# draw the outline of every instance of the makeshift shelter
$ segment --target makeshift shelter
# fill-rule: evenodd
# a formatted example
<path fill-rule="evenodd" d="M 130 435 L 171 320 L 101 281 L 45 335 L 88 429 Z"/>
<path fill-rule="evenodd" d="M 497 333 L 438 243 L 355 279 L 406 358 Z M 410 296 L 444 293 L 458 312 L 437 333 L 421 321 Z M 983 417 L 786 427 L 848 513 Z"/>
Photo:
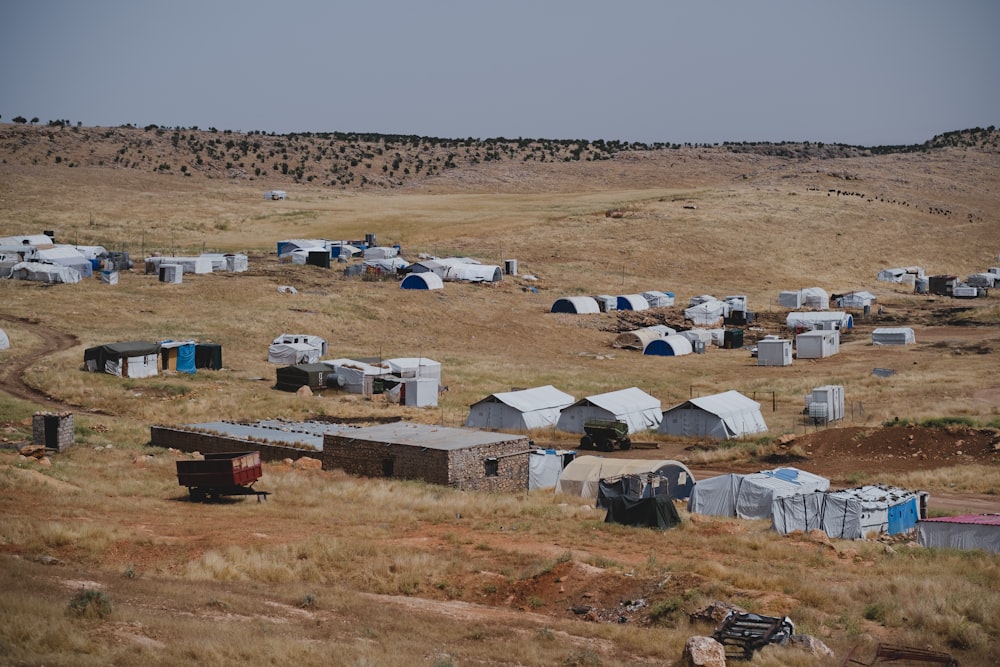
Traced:
<path fill-rule="evenodd" d="M 538 449 L 530 452 L 529 465 L 528 489 L 550 489 L 555 487 L 565 466 L 575 459 L 576 452 L 572 450 Z"/>
<path fill-rule="evenodd" d="M 3 329 L 0 329 L 0 350 L 8 349 L 11 347 L 9 337 Z"/>
<path fill-rule="evenodd" d="M 271 190 L 264 193 L 264 199 L 269 200 L 285 200 L 287 197 L 287 192 L 283 190 Z"/>
<path fill-rule="evenodd" d="M 182 265 L 174 264 L 162 263 L 158 265 L 158 281 L 170 284 L 178 284 L 182 283 L 184 271 Z"/>
<path fill-rule="evenodd" d="M 767 519 L 772 517 L 772 507 L 775 499 L 826 490 L 830 487 L 828 479 L 791 467 L 787 467 L 744 475 L 740 474 L 727 474 L 702 480 L 696 483 L 692 491 L 688 505 L 688 512 L 749 519 Z"/>
<path fill-rule="evenodd" d="M 180 265 L 183 269 L 184 273 L 203 274 L 211 273 L 213 267 L 211 257 L 207 256 L 185 257 L 171 257 L 153 256 L 145 259 L 145 272 L 148 274 L 155 274 L 159 272 L 159 267 L 163 264 Z"/>
<path fill-rule="evenodd" d="M 222 367 L 222 348 L 221 344 L 211 343 L 197 343 L 195 346 L 195 364 L 196 368 L 213 370 L 220 370 Z"/>
<path fill-rule="evenodd" d="M 400 282 L 400 289 L 431 290 L 443 289 L 443 281 L 437 274 L 430 272 L 422 272 L 420 273 L 410 273 Z"/>
<path fill-rule="evenodd" d="M 333 369 L 336 377 L 332 380 L 328 380 L 328 384 L 337 386 L 350 393 L 360 394 L 370 396 L 376 393 L 382 393 L 382 378 L 390 374 L 387 366 L 381 366 L 351 359 L 341 358 L 342 359 L 326 360 L 322 362 Z"/>
<path fill-rule="evenodd" d="M 272 341 L 273 344 L 284 343 L 295 343 L 293 344 L 303 343 L 314 347 L 318 349 L 321 356 L 325 356 L 327 352 L 327 341 L 323 338 L 319 336 L 306 334 L 295 334 L 283 333 Z"/>
<path fill-rule="evenodd" d="M 689 399 L 664 411 L 658 432 L 676 436 L 710 438 L 720 440 L 743 437 L 767 431 L 767 427 L 761 412 L 761 407 L 759 403 L 734 390 L 717 394 Z"/>
<path fill-rule="evenodd" d="M 375 246 L 366 248 L 363 251 L 363 257 L 365 260 L 372 259 L 390 259 L 399 255 L 399 248 L 392 246 Z"/>
<path fill-rule="evenodd" d="M 294 365 L 306 363 L 317 363 L 320 358 L 320 349 L 315 346 L 304 343 L 273 343 L 269 346 L 268 355 L 268 363 L 277 364 Z"/>
<path fill-rule="evenodd" d="M 659 425 L 661 417 L 661 405 L 660 400 L 635 387 L 629 388 L 583 398 L 563 409 L 556 426 L 559 430 L 574 433 L 584 433 L 584 423 L 591 419 L 615 420 L 625 422 L 628 426 L 628 434 L 639 432 L 655 428 Z"/>
<path fill-rule="evenodd" d="M 840 353 L 840 332 L 836 330 L 812 330 L 797 334 L 795 339 L 796 355 L 798 359 L 810 359 L 825 358 Z"/>
<path fill-rule="evenodd" d="M 778 297 L 778 306 L 785 308 L 798 308 L 802 307 L 802 294 L 798 289 L 793 291 L 780 291 Z"/>
<path fill-rule="evenodd" d="M 292 365 L 277 369 L 275 389 L 294 392 L 303 386 L 307 386 L 311 389 L 323 389 L 327 387 L 328 375 L 333 371 L 324 363 L 305 363 Z"/>
<path fill-rule="evenodd" d="M 494 265 L 473 264 L 467 263 L 457 263 L 446 266 L 443 278 L 446 281 L 475 282 L 498 282 L 502 281 L 502 270 L 500 266 Z"/>
<path fill-rule="evenodd" d="M 805 412 L 814 423 L 822 424 L 843 419 L 845 402 L 844 397 L 844 387 L 840 385 L 827 385 L 815 388 L 805 398 Z"/>
<path fill-rule="evenodd" d="M 694 328 L 679 332 L 677 334 L 690 341 L 693 345 L 699 342 L 706 346 L 711 345 L 714 341 L 714 337 L 712 331 L 704 328 Z"/>
<path fill-rule="evenodd" d="M 170 370 L 192 374 L 196 372 L 195 354 L 196 350 L 196 342 L 192 340 L 179 341 L 168 340 L 160 342 L 160 350 L 162 362 L 161 370 Z"/>
<path fill-rule="evenodd" d="M 624 310 L 641 311 L 649 309 L 650 305 L 647 299 L 641 294 L 631 294 L 627 295 L 618 295 L 616 305 L 618 311 Z"/>
<path fill-rule="evenodd" d="M 823 530 L 830 538 L 853 539 L 864 539 L 882 534 L 895 535 L 912 531 L 917 525 L 919 519 L 926 514 L 927 493 L 880 485 L 868 485 L 857 488 L 830 492 L 816 492 L 790 496 L 775 497 L 772 504 L 772 517 L 775 530 L 783 534 L 798 530 L 805 532 L 815 529 Z"/>
<path fill-rule="evenodd" d="M 855 291 L 835 296 L 835 304 L 840 308 L 849 309 L 860 309 L 869 308 L 877 299 L 876 295 L 867 291 Z"/>
<path fill-rule="evenodd" d="M 821 312 L 807 311 L 805 312 L 790 312 L 786 317 L 786 327 L 790 330 L 796 331 L 817 330 L 848 330 L 853 328 L 853 316 L 843 311 L 825 311 Z"/>
<path fill-rule="evenodd" d="M 555 426 L 563 409 L 575 401 L 574 397 L 557 389 L 552 384 L 528 389 L 495 393 L 471 405 L 465 426 L 490 429 L 528 430 Z"/>
<path fill-rule="evenodd" d="M 776 337 L 768 336 L 757 342 L 757 366 L 788 366 L 792 364 L 792 340 L 788 339 L 780 339 Z"/>
<path fill-rule="evenodd" d="M 610 499 L 604 523 L 616 523 L 625 525 L 655 528 L 665 530 L 680 524 L 681 520 L 671 499 L 661 495 L 646 498 L 622 495 Z"/>
<path fill-rule="evenodd" d="M 988 552 L 1000 553 L 1000 514 L 983 514 L 979 515 L 967 515 L 922 519 L 917 523 L 917 541 L 921 546 L 928 547 L 967 549 L 981 549 Z"/>
<path fill-rule="evenodd" d="M 32 260 L 69 267 L 78 271 L 83 279 L 93 276 L 93 263 L 74 247 L 66 245 L 57 245 L 47 248 L 37 248 L 33 254 Z"/>
<path fill-rule="evenodd" d="M 690 340 L 682 335 L 675 334 L 652 340 L 647 343 L 643 349 L 643 355 L 662 356 L 679 356 L 691 354 L 693 350 Z"/>
<path fill-rule="evenodd" d="M 914 276 L 908 280 L 924 277 L 924 268 L 917 266 L 909 266 L 911 267 L 889 268 L 880 270 L 877 275 L 877 281 L 884 282 L 901 283 L 906 282 L 908 276 Z"/>
<path fill-rule="evenodd" d="M 106 344 L 89 348 L 84 351 L 84 362 L 86 370 L 93 372 L 102 372 L 121 377 L 140 378 L 156 376 L 158 372 L 158 364 L 161 344 L 141 341 Z"/>
<path fill-rule="evenodd" d="M 650 308 L 669 307 L 674 306 L 675 300 L 674 292 L 651 291 L 641 292 L 641 296 L 648 302 Z"/>
<path fill-rule="evenodd" d="M 872 330 L 872 345 L 876 346 L 891 345 L 906 345 L 915 343 L 915 337 L 913 329 L 908 327 L 883 327 Z"/>
<path fill-rule="evenodd" d="M 584 455 L 576 457 L 565 466 L 556 485 L 556 492 L 596 501 L 600 492 L 601 480 L 615 480 L 627 477 L 632 478 L 627 487 L 630 492 L 641 497 L 664 495 L 673 499 L 686 499 L 695 485 L 693 474 L 683 463 L 674 460 L 614 459 L 597 456 Z"/>
<path fill-rule="evenodd" d="M 81 279 L 81 273 L 72 267 L 39 262 L 30 261 L 16 263 L 11 269 L 9 277 L 15 279 L 26 280 L 51 284 L 63 283 L 68 284 L 79 283 Z"/>
<path fill-rule="evenodd" d="M 612 343 L 613 347 L 623 349 L 643 350 L 649 342 L 675 334 L 677 331 L 664 325 L 655 325 L 619 334 Z"/>
<path fill-rule="evenodd" d="M 441 363 L 428 358 L 418 357 L 407 357 L 405 358 L 397 358 L 387 359 L 382 362 L 382 365 L 388 368 L 390 374 L 394 375 L 400 378 L 428 378 L 441 381 Z"/>
<path fill-rule="evenodd" d="M 396 386 L 399 388 L 398 401 L 400 405 L 415 407 L 434 407 L 438 405 L 439 386 L 439 379 L 431 377 L 413 377 L 401 380 Z"/>
<path fill-rule="evenodd" d="M 401 269 L 407 268 L 409 264 L 403 259 L 397 256 L 390 258 L 375 258 L 365 259 L 362 264 L 364 269 L 386 274 L 391 274 L 396 273 Z"/>
<path fill-rule="evenodd" d="M 593 298 L 597 301 L 600 312 L 612 312 L 617 311 L 617 297 L 609 295 L 597 295 Z"/>
<path fill-rule="evenodd" d="M 550 312 L 555 313 L 590 314 L 601 312 L 597 302 L 593 297 L 585 296 L 572 296 L 570 297 L 562 297 L 556 300 L 551 307 Z"/>
<path fill-rule="evenodd" d="M 709 301 L 705 301 L 692 306 L 684 310 L 684 317 L 695 325 L 700 327 L 713 326 L 720 322 L 724 317 L 727 311 L 725 302 L 713 299 Z"/>

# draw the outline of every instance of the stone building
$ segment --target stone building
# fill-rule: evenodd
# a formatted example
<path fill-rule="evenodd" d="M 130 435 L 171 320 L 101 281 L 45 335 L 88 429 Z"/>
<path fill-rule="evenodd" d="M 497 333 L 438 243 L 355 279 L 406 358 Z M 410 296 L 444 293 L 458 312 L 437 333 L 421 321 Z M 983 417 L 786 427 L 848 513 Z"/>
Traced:
<path fill-rule="evenodd" d="M 341 468 L 347 473 L 365 476 L 418 480 L 465 490 L 510 492 L 527 490 L 530 453 L 532 446 L 527 436 L 402 422 L 359 428 L 348 432 L 324 435 L 322 458 L 324 469 Z"/>

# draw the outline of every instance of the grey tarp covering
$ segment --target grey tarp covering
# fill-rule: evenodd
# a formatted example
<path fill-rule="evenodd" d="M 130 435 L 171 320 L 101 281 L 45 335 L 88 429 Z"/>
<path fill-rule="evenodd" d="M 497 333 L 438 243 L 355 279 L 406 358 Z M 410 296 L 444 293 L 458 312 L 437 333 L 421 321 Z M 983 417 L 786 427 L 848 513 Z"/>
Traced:
<path fill-rule="evenodd" d="M 531 452 L 529 458 L 529 474 L 528 489 L 550 489 L 556 486 L 565 465 L 572 461 L 575 456 L 575 451 L 547 449 L 540 449 Z"/>
<path fill-rule="evenodd" d="M 931 547 L 965 549 L 980 549 L 994 553 L 1000 553 L 1000 513 L 990 515 L 969 515 L 922 520 L 917 525 L 917 542 L 922 546 Z"/>
<path fill-rule="evenodd" d="M 157 375 L 160 350 L 160 344 L 142 341 L 135 341 L 106 344 L 86 349 L 84 353 L 84 362 L 87 370 L 93 372 L 104 372 L 118 376 L 136 378 L 149 377 Z"/>
<path fill-rule="evenodd" d="M 826 490 L 830 487 L 828 479 L 794 468 L 778 468 L 773 470 L 744 475 L 738 474 L 728 474 L 702 480 L 696 483 L 689 499 L 688 510 L 693 513 L 749 519 L 771 519 L 772 505 L 775 498 Z"/>
<path fill-rule="evenodd" d="M 867 485 L 862 487 L 831 492 L 818 492 L 775 498 L 771 507 L 775 531 L 784 534 L 797 530 L 806 532 L 817 528 L 823 530 L 830 538 L 863 539 L 873 534 L 886 534 L 893 535 L 910 531 L 916 526 L 919 518 L 919 498 L 922 493 L 880 485 Z"/>

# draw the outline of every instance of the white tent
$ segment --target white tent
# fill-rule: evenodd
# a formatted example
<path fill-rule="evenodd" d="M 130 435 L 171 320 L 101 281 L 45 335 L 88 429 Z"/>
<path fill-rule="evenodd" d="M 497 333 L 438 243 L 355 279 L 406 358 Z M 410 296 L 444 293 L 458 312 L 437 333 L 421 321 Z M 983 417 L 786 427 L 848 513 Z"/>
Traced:
<path fill-rule="evenodd" d="M 906 345 L 915 343 L 915 337 L 913 329 L 908 327 L 883 327 L 872 330 L 872 343 L 875 346 L 892 345 Z"/>
<path fill-rule="evenodd" d="M 4 237 L 0 237 L 0 246 L 38 247 L 48 247 L 54 244 L 53 238 L 43 234 L 33 234 L 29 235 L 19 235 Z"/>
<path fill-rule="evenodd" d="M 597 300 L 589 296 L 571 296 L 558 298 L 552 305 L 550 312 L 555 313 L 590 314 L 601 312 L 598 305 Z"/>
<path fill-rule="evenodd" d="M 619 334 L 612 344 L 613 348 L 626 349 L 643 350 L 650 341 L 666 337 L 666 336 L 675 334 L 677 331 L 665 325 L 655 325 Z"/>
<path fill-rule="evenodd" d="M 0 350 L 10 349 L 10 341 L 8 336 L 4 330 L 0 328 Z"/>
<path fill-rule="evenodd" d="M 408 266 L 408 262 L 398 256 L 390 258 L 370 258 L 364 260 L 362 266 L 366 268 L 370 267 L 379 270 L 383 272 L 392 273 Z"/>
<path fill-rule="evenodd" d="M 285 366 L 318 362 L 321 354 L 318 347 L 304 343 L 273 343 L 269 346 L 268 357 L 268 362 L 274 364 L 279 364 Z"/>
<path fill-rule="evenodd" d="M 426 272 L 410 273 L 400 282 L 400 289 L 417 290 L 436 290 L 443 289 L 443 284 L 442 280 L 437 274 L 428 271 Z"/>
<path fill-rule="evenodd" d="M 786 317 L 786 327 L 790 330 L 844 330 L 853 328 L 853 316 L 845 311 L 826 311 L 818 312 L 808 311 L 806 312 L 790 312 Z"/>
<path fill-rule="evenodd" d="M 1000 553 L 1000 514 L 984 514 L 980 515 L 966 515 L 919 520 L 917 527 L 917 541 L 921 546 L 930 547 L 965 549 L 981 549 L 988 552 Z"/>
<path fill-rule="evenodd" d="M 551 427 L 557 423 L 562 409 L 572 404 L 576 398 L 549 385 L 521 390 L 495 393 L 471 405 L 470 410 L 465 426 L 490 429 L 513 429 L 524 430 Z"/>
<path fill-rule="evenodd" d="M 677 334 L 651 340 L 643 347 L 643 355 L 662 356 L 680 356 L 691 354 L 693 350 L 691 341 L 687 337 Z"/>
<path fill-rule="evenodd" d="M 405 358 L 399 358 L 387 359 L 382 362 L 383 366 L 389 369 L 390 374 L 403 378 L 431 378 L 441 381 L 441 363 L 432 359 L 420 357 L 407 357 Z"/>
<path fill-rule="evenodd" d="M 375 378 L 390 374 L 387 366 L 379 366 L 345 358 L 325 360 L 321 362 L 333 368 L 336 375 L 336 384 L 347 392 L 369 396 L 373 393 L 373 382 Z"/>
<path fill-rule="evenodd" d="M 675 301 L 675 297 L 672 292 L 652 291 L 648 291 L 640 293 L 646 300 L 651 308 L 670 307 L 674 305 Z"/>
<path fill-rule="evenodd" d="M 881 534 L 896 535 L 914 530 L 920 517 L 926 514 L 926 492 L 913 491 L 881 485 L 869 485 L 856 488 L 830 492 L 817 492 L 789 497 L 776 497 L 772 504 L 772 517 L 775 530 L 783 534 L 798 530 L 805 532 L 815 529 L 823 530 L 830 538 L 853 539 L 863 539 Z"/>
<path fill-rule="evenodd" d="M 283 333 L 272 340 L 272 344 L 285 343 L 302 343 L 318 348 L 320 356 L 324 356 L 327 352 L 327 341 L 322 337 L 315 335 L 303 334 Z"/>
<path fill-rule="evenodd" d="M 689 320 L 696 326 L 704 327 L 714 325 L 724 318 L 727 308 L 725 302 L 714 300 L 709 301 L 705 301 L 684 310 L 684 315 L 685 319 Z"/>
<path fill-rule="evenodd" d="M 830 480 L 807 472 L 789 467 L 749 474 L 728 474 L 702 480 L 696 483 L 689 500 L 688 511 L 695 513 L 751 519 L 770 519 L 774 499 L 828 490 Z"/>
<path fill-rule="evenodd" d="M 565 466 L 575 458 L 575 452 L 571 450 L 539 449 L 530 452 L 529 461 L 528 490 L 541 489 L 551 489 L 557 485 L 559 478 Z"/>
<path fill-rule="evenodd" d="M 556 486 L 556 492 L 592 500 L 597 500 L 600 480 L 628 475 L 653 476 L 667 479 L 668 484 L 667 492 L 671 498 L 682 499 L 688 497 L 695 483 L 692 473 L 684 464 L 674 460 L 614 459 L 597 456 L 586 455 L 578 456 L 564 468 Z"/>
<path fill-rule="evenodd" d="M 80 272 L 72 267 L 38 262 L 19 262 L 13 266 L 9 278 L 26 280 L 50 284 L 63 283 L 71 284 L 80 282 L 81 278 Z"/>
<path fill-rule="evenodd" d="M 697 342 L 701 342 L 707 346 L 713 343 L 714 337 L 710 330 L 702 328 L 693 328 L 677 333 L 681 336 L 689 340 L 693 344 Z"/>
<path fill-rule="evenodd" d="M 591 396 L 577 401 L 563 410 L 557 423 L 557 428 L 562 431 L 574 433 L 584 433 L 584 423 L 591 419 L 612 419 L 628 423 L 629 434 L 656 428 L 660 422 L 662 409 L 660 400 L 635 387 Z"/>
<path fill-rule="evenodd" d="M 367 248 L 363 252 L 363 257 L 365 260 L 372 259 L 387 259 L 397 257 L 399 253 L 397 248 L 393 246 L 376 246 Z"/>
<path fill-rule="evenodd" d="M 445 281 L 476 282 L 498 282 L 502 281 L 502 271 L 501 267 L 494 265 L 473 264 L 465 263 L 457 263 L 446 266 L 444 278 Z"/>
<path fill-rule="evenodd" d="M 616 302 L 617 310 L 623 310 L 642 311 L 650 308 L 650 302 L 641 294 L 630 294 L 628 295 L 619 295 Z"/>
<path fill-rule="evenodd" d="M 48 248 L 39 248 L 33 254 L 33 260 L 70 267 L 80 272 L 82 278 L 90 278 L 93 274 L 93 263 L 74 247 L 67 245 L 58 245 Z"/>
<path fill-rule="evenodd" d="M 909 266 L 911 267 L 890 268 L 884 269 L 878 272 L 877 277 L 877 281 L 884 282 L 903 283 L 908 274 L 917 277 L 924 277 L 924 268 L 917 266 Z"/>
<path fill-rule="evenodd" d="M 730 390 L 722 393 L 690 399 L 664 411 L 658 432 L 675 436 L 694 437 L 706 437 L 721 440 L 745 436 L 768 431 L 762 415 L 759 403 L 734 390 Z"/>
<path fill-rule="evenodd" d="M 848 309 L 862 309 L 866 307 L 870 307 L 877 299 L 876 295 L 867 291 L 855 291 L 843 294 L 836 298 L 836 303 L 838 307 Z"/>

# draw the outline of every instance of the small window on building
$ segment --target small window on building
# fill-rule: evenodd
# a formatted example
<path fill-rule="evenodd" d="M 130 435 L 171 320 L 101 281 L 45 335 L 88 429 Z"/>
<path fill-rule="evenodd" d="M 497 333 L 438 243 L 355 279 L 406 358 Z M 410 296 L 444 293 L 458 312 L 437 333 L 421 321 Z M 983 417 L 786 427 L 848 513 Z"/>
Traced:
<path fill-rule="evenodd" d="M 392 477 L 394 472 L 394 460 L 390 458 L 391 459 L 384 459 L 382 462 L 382 473 L 383 477 Z"/>
<path fill-rule="evenodd" d="M 489 458 L 485 460 L 485 476 L 488 477 L 499 476 L 498 465 L 499 461 L 495 458 Z"/>

